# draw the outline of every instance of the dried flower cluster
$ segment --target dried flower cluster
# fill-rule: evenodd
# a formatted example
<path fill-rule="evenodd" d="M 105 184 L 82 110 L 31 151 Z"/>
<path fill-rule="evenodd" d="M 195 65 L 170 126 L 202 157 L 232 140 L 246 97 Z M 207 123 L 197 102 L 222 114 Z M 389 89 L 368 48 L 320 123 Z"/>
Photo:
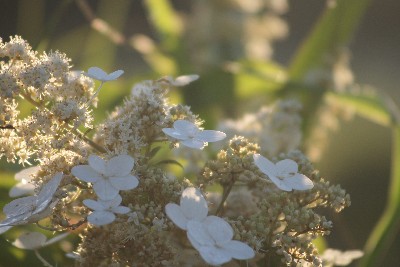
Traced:
<path fill-rule="evenodd" d="M 74 258 L 77 266 L 203 266 L 207 264 L 215 266 L 230 262 L 234 265 L 233 259 L 259 263 L 271 261 L 290 266 L 303 263 L 321 267 L 322 261 L 312 241 L 318 236 L 330 234 L 333 223 L 318 213 L 319 208 L 330 208 L 337 212 L 350 205 L 349 195 L 337 185 L 332 185 L 320 176 L 305 156 L 295 149 L 300 141 L 298 104 L 294 102 L 283 102 L 273 109 L 268 109 L 268 116 L 256 117 L 260 127 L 250 136 L 253 142 L 241 136 L 232 137 L 213 160 L 203 149 L 210 142 L 224 143 L 225 132 L 201 129 L 202 122 L 187 106 L 170 104 L 166 96 L 172 87 L 184 85 L 198 78 L 195 74 L 176 78 L 166 77 L 153 81 L 145 81 L 134 86 L 132 93 L 102 124 L 93 127 L 91 109 L 97 104 L 97 92 L 104 83 L 118 78 L 123 72 L 119 71 L 108 74 L 98 68 L 92 68 L 86 73 L 71 71 L 70 60 L 60 52 L 37 54 L 21 37 L 14 37 L 8 42 L 0 42 L 1 70 L 0 76 L 1 156 L 12 162 L 38 165 L 17 175 L 22 184 L 14 187 L 12 195 L 33 194 L 12 201 L 3 208 L 6 217 L 0 224 L 0 231 L 4 232 L 17 225 L 35 223 L 40 227 L 59 232 L 79 231 L 80 240 L 70 257 Z M 171 165 L 192 164 L 195 157 L 187 158 L 186 164 L 170 152 L 180 147 L 201 151 L 205 162 L 200 171 L 177 178 L 171 174 Z M 21 248 L 37 250 L 64 237 L 48 240 L 37 233 L 23 236 L 14 243 Z M 33 106 L 31 113 L 20 117 L 19 103 L 24 100 Z M 102 81 L 96 92 L 92 78 Z M 82 133 L 92 128 L 94 132 L 92 138 Z M 35 185 L 35 190 L 24 188 L 23 183 Z"/>

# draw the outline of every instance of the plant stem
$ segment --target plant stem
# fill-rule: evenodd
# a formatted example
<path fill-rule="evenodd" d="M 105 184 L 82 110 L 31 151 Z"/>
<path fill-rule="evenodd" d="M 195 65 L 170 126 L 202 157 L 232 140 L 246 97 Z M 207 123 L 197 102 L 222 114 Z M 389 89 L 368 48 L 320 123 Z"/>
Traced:
<path fill-rule="evenodd" d="M 234 176 L 233 173 L 229 173 L 231 174 L 231 179 L 230 183 L 227 188 L 224 188 L 224 193 L 221 201 L 216 211 L 215 215 L 218 216 L 219 214 L 222 210 L 224 204 L 232 189 L 235 182 Z"/>
<path fill-rule="evenodd" d="M 39 260 L 43 263 L 44 266 L 49 267 L 55 267 L 48 262 L 40 255 L 38 250 L 36 249 L 34 250 L 35 254 Z"/>

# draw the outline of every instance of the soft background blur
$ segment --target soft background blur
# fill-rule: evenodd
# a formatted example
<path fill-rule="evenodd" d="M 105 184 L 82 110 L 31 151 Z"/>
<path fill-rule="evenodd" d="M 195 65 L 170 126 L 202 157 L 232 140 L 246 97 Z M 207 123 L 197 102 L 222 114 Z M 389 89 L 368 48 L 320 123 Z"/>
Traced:
<path fill-rule="evenodd" d="M 72 59 L 75 69 L 84 70 L 92 66 L 98 66 L 109 72 L 118 69 L 126 70 L 124 76 L 114 83 L 107 84 L 100 94 L 99 109 L 95 116 L 99 120 L 106 115 L 104 111 L 118 104 L 124 95 L 128 94 L 133 83 L 144 78 L 160 76 L 150 69 L 139 53 L 127 45 L 117 45 L 104 36 L 91 28 L 87 18 L 77 6 L 78 1 L 46 0 L 0 0 L 0 36 L 7 42 L 8 36 L 17 34 L 28 40 L 34 49 L 45 50 L 59 50 L 66 53 Z M 342 249 L 362 249 L 369 234 L 381 214 L 386 201 L 389 178 L 391 134 L 389 130 L 360 118 L 347 122 L 343 122 L 339 131 L 331 134 L 329 142 L 321 161 L 317 165 L 323 175 L 336 183 L 340 183 L 352 196 L 352 206 L 334 218 L 335 230 L 328 239 L 330 247 Z M 400 91 L 398 87 L 400 83 L 400 21 L 399 17 L 400 1 L 392 0 L 373 0 L 350 43 L 351 59 L 350 63 L 357 83 L 371 85 L 388 93 L 400 105 Z M 291 0 L 289 4 L 289 11 L 282 16 L 288 23 L 289 31 L 287 38 L 275 43 L 273 59 L 284 66 L 288 65 L 297 48 L 312 27 L 326 5 L 326 0 Z M 138 33 L 156 37 L 141 1 L 115 0 L 87 1 L 95 15 L 101 18 L 128 37 Z M 2 236 L 0 236 L 0 266 L 17 266 L 17 257 L 23 266 L 41 265 L 31 252 L 25 253 L 12 248 Z M 8 165 L 2 160 L 0 167 L 0 207 L 8 201 L 8 189 L 13 183 L 13 174 L 20 167 Z M 400 236 L 396 235 L 394 242 L 381 266 L 400 266 Z M 209 103 L 216 105 L 223 100 L 217 93 L 207 91 L 215 90 L 218 80 L 211 79 L 201 81 L 201 92 L 210 95 Z M 196 94 L 192 92 L 183 97 L 178 94 L 174 97 L 195 106 L 201 117 L 208 119 L 209 115 L 201 112 L 209 107 L 203 103 L 196 103 Z M 191 10 L 193 1 L 185 0 L 173 0 L 173 5 L 180 13 L 188 15 Z M 56 248 L 42 254 L 56 258 L 61 259 L 60 251 Z M 226 106 L 226 110 L 236 110 L 235 106 Z"/>

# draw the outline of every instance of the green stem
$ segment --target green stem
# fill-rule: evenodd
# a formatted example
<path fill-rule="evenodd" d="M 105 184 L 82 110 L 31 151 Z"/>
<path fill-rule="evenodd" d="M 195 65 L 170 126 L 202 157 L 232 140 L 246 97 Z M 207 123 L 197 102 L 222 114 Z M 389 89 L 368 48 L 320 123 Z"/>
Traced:
<path fill-rule="evenodd" d="M 53 267 L 53 265 L 52 265 L 48 262 L 42 257 L 37 249 L 34 250 L 35 254 L 39 260 L 43 263 L 44 266 L 49 267 Z"/>
<path fill-rule="evenodd" d="M 235 182 L 234 176 L 232 172 L 231 174 L 231 180 L 227 188 L 224 188 L 224 193 L 221 201 L 216 211 L 215 215 L 218 216 L 219 214 L 222 210 L 224 204 L 232 189 Z"/>

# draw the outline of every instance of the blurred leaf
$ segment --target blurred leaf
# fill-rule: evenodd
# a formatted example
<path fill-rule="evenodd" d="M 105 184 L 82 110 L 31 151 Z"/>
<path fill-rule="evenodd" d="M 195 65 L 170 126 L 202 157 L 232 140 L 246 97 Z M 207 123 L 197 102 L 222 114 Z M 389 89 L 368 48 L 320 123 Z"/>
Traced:
<path fill-rule="evenodd" d="M 390 113 L 392 112 L 389 108 L 384 98 L 375 91 L 367 90 L 369 91 L 362 90 L 355 92 L 328 92 L 327 97 L 335 103 L 343 105 L 353 109 L 357 114 L 383 126 L 390 126 L 393 122 L 395 115 Z"/>
<path fill-rule="evenodd" d="M 148 155 L 150 159 L 151 158 L 154 157 L 161 148 L 161 146 L 156 146 L 158 147 L 154 147 L 153 150 L 152 148 Z"/>
<path fill-rule="evenodd" d="M 327 7 L 323 15 L 312 31 L 303 43 L 295 55 L 290 67 L 290 77 L 294 80 L 300 80 L 311 70 L 318 67 L 322 62 L 324 57 L 332 53 L 338 48 L 347 45 L 368 5 L 372 0 L 338 0 L 334 2 L 334 7 Z"/>
<path fill-rule="evenodd" d="M 158 161 L 160 162 L 156 163 L 156 165 L 165 164 L 171 164 L 176 165 L 182 168 L 183 169 L 184 169 L 183 165 L 177 161 L 172 159 L 165 159 L 167 160 Z"/>
<path fill-rule="evenodd" d="M 364 250 L 365 254 L 359 265 L 361 267 L 368 267 L 381 266 L 382 261 L 390 246 L 399 232 L 400 224 L 400 146 L 400 126 L 398 124 L 393 130 L 393 147 L 392 162 L 391 164 L 392 168 L 391 179 L 389 187 L 389 192 L 388 201 L 384 212 L 368 239 Z"/>

